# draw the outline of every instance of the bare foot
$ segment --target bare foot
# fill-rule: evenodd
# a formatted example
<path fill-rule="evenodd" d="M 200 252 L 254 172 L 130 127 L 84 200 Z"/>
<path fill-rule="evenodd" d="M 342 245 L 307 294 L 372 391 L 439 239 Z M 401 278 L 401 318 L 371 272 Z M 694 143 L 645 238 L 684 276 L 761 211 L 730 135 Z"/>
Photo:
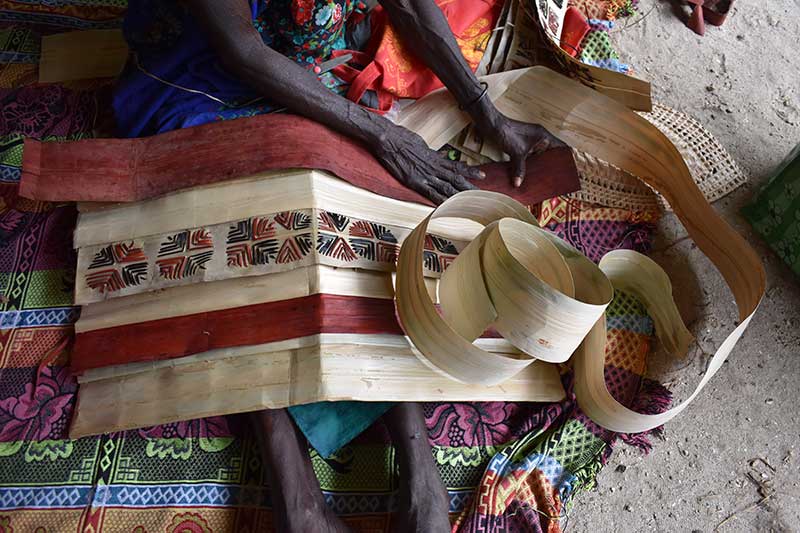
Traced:
<path fill-rule="evenodd" d="M 449 498 L 433 458 L 421 405 L 415 403 L 402 403 L 388 411 L 384 417 L 395 447 L 401 475 L 401 483 L 398 508 L 392 522 L 392 531 L 398 533 L 448 533 L 451 529 L 448 516 Z"/>
<path fill-rule="evenodd" d="M 448 516 L 449 504 L 449 498 L 446 490 L 442 484 L 438 472 L 434 470 L 433 486 L 428 482 L 417 482 L 404 485 L 399 495 L 398 509 L 392 521 L 392 532 L 397 533 L 450 533 L 451 527 Z"/>
<path fill-rule="evenodd" d="M 318 503 L 311 503 L 305 502 L 302 509 L 296 508 L 290 511 L 285 511 L 279 515 L 273 504 L 275 531 L 284 533 L 352 533 L 351 529 L 347 527 L 337 515 L 327 506 L 323 499 L 321 509 Z"/>
<path fill-rule="evenodd" d="M 305 439 L 293 423 L 286 409 L 260 411 L 250 414 L 252 420 L 264 463 L 269 484 L 276 531 L 283 533 L 349 533 L 350 529 L 340 519 L 326 504 L 317 479 L 314 473 Z"/>

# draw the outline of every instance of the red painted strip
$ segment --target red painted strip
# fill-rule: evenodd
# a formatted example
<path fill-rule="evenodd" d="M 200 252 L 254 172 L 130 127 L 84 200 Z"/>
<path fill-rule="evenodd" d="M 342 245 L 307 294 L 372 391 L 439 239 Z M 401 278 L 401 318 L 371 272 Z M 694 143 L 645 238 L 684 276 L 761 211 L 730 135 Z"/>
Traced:
<path fill-rule="evenodd" d="M 177 130 L 147 138 L 127 139 L 95 139 L 48 144 L 26 138 L 25 145 L 20 196 L 43 201 L 74 201 L 127 202 L 143 200 L 177 190 L 255 174 L 271 169 L 312 168 L 329 171 L 354 185 L 387 197 L 431 205 L 428 201 L 393 178 L 364 147 L 320 124 L 301 117 L 284 114 L 271 114 Z M 512 188 L 505 164 L 490 164 L 482 167 L 488 177 L 477 184 L 483 189 L 507 194 L 528 206 L 579 189 L 578 175 L 570 150 L 562 147 L 528 159 L 527 178 L 520 188 Z"/>
<path fill-rule="evenodd" d="M 93 368 L 136 362 L 175 358 L 214 349 L 274 342 L 323 333 L 404 334 L 396 319 L 393 300 L 321 294 L 293 299 L 151 321 L 96 330 L 78 334 L 72 354 L 72 370 L 78 372 Z"/>

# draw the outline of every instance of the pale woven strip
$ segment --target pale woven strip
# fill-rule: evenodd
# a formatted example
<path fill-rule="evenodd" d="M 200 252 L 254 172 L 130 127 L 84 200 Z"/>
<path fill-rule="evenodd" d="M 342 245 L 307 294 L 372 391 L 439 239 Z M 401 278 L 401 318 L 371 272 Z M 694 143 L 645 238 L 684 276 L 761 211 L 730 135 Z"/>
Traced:
<path fill-rule="evenodd" d="M 653 124 L 673 142 L 683 157 L 694 180 L 708 201 L 712 202 L 726 195 L 745 183 L 746 178 L 737 163 L 715 137 L 696 120 L 685 114 L 658 103 L 654 103 L 652 112 L 639 114 Z M 670 208 L 664 199 L 632 175 L 588 154 L 573 151 L 581 183 L 581 190 L 567 196 L 572 198 L 605 206 L 637 211 L 658 212 Z"/>

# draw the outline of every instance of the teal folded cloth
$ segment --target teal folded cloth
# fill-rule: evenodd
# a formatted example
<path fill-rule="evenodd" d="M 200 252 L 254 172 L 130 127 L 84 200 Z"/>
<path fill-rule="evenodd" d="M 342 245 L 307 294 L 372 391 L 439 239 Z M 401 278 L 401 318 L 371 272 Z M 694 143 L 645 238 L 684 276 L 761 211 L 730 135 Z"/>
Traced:
<path fill-rule="evenodd" d="M 288 411 L 313 448 L 324 458 L 329 457 L 351 441 L 379 418 L 395 404 L 391 402 L 374 402 L 341 401 L 337 402 L 321 402 L 290 407 Z"/>

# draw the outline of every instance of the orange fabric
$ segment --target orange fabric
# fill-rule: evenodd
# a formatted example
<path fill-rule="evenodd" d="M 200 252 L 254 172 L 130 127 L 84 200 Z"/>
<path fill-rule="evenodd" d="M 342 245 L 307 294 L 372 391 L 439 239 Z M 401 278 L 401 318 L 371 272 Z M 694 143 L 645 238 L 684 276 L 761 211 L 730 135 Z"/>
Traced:
<path fill-rule="evenodd" d="M 386 104 L 397 98 L 419 98 L 442 86 L 441 81 L 417 58 L 406 49 L 389 23 L 386 11 L 378 5 L 371 13 L 372 35 L 365 53 L 372 61 L 359 70 L 347 65 L 335 68 L 333 72 L 352 85 L 347 97 L 357 103 L 366 90 L 373 90 L 378 94 L 380 111 L 386 111 Z M 435 0 L 445 15 L 461 50 L 470 67 L 474 71 L 478 65 L 502 7 L 502 0 Z"/>

